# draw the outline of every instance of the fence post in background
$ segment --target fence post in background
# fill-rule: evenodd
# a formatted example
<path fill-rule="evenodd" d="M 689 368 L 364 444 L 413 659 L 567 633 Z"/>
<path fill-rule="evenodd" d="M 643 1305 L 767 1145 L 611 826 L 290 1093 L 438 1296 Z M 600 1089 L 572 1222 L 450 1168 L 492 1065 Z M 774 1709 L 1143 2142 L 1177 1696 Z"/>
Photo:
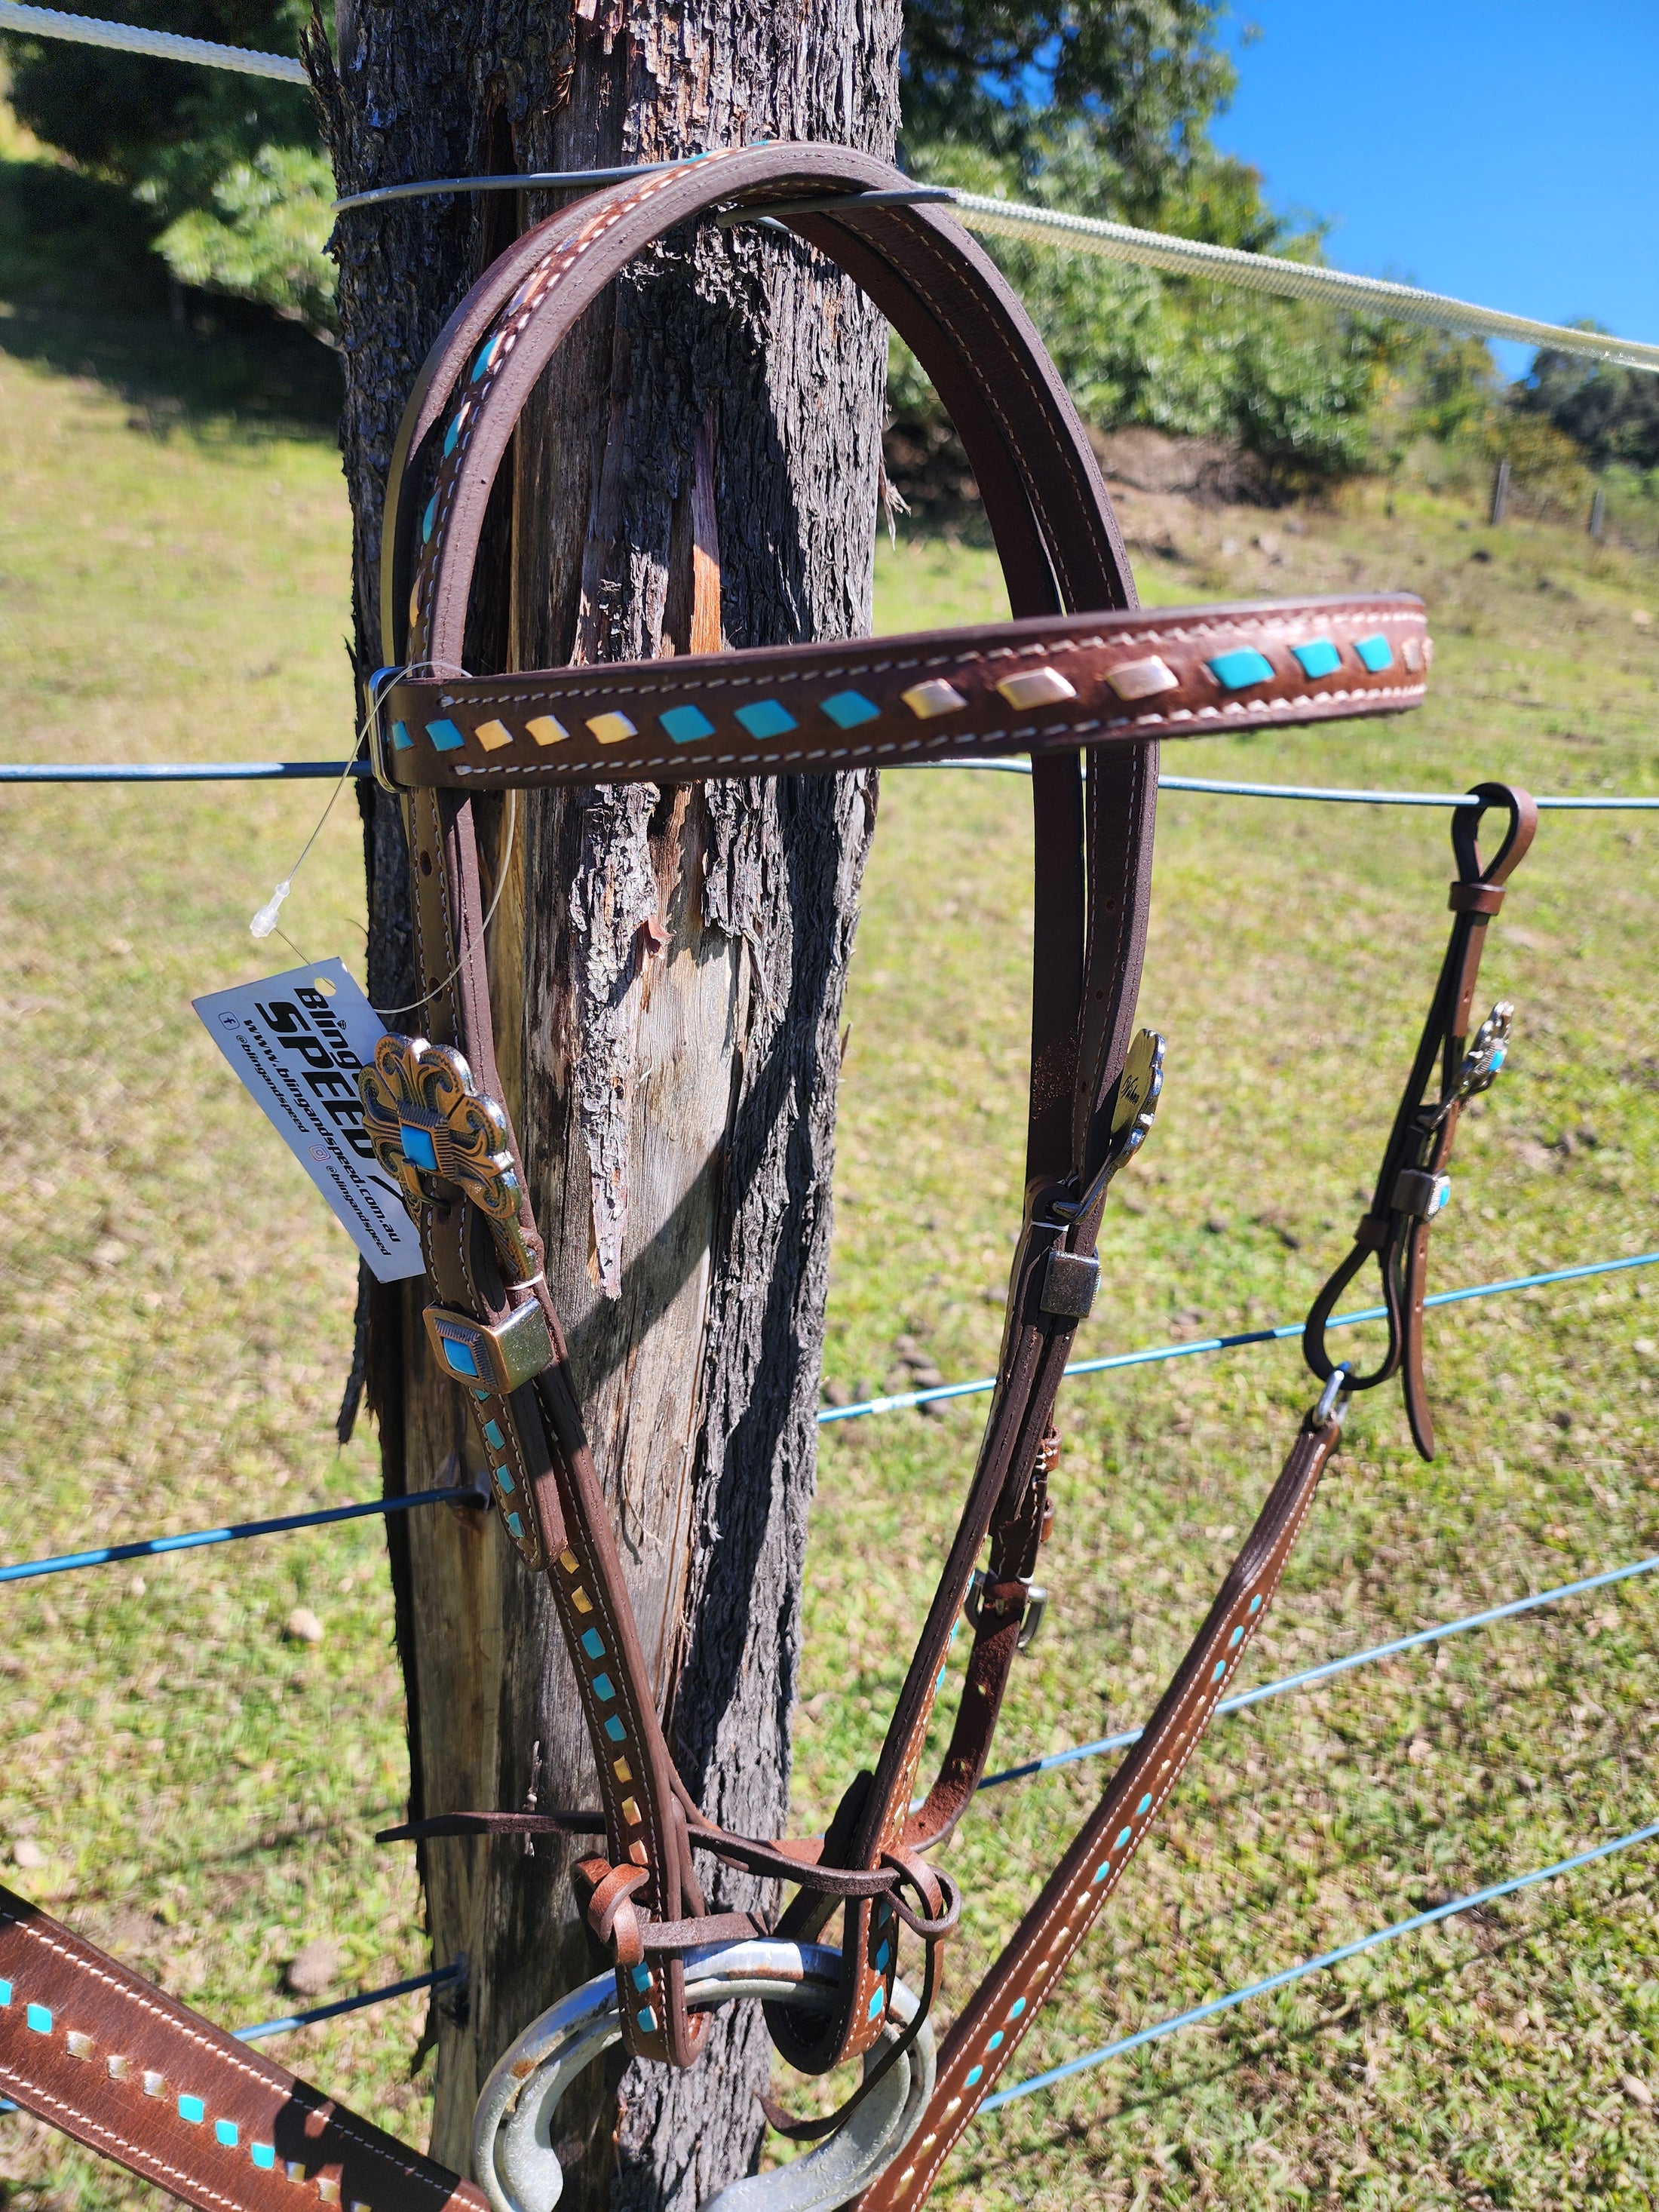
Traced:
<path fill-rule="evenodd" d="M 1510 465 L 1509 459 L 1505 458 L 1498 460 L 1494 477 L 1491 499 L 1489 520 L 1491 525 L 1495 527 L 1504 520 L 1510 484 Z"/>
<path fill-rule="evenodd" d="M 1589 523 L 1589 533 L 1592 539 L 1599 542 L 1603 538 L 1605 524 L 1605 488 L 1598 483 L 1594 493 Z"/>

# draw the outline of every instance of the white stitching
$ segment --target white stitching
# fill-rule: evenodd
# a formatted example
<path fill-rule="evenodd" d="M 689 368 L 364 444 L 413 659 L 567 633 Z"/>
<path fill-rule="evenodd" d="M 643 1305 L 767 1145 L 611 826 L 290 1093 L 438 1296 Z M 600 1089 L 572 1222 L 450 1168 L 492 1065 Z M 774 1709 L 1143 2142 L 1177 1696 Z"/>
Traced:
<path fill-rule="evenodd" d="M 310 2088 L 294 2076 L 279 2090 L 267 2075 L 194 2027 L 173 2011 L 150 1999 L 131 1984 L 120 1979 L 45 1933 L 36 1925 L 7 1911 L 0 1922 L 64 1960 L 76 1972 L 88 1976 L 157 2020 L 173 2033 L 181 2033 L 210 2056 L 259 2086 L 265 2094 L 292 2098 L 295 2090 Z M 325 2121 L 368 2154 L 431 2188 L 441 2187 L 413 2165 L 406 2165 L 387 2151 L 388 2137 L 378 2142 L 359 2132 L 341 2108 L 313 2089 L 309 2090 Z"/>

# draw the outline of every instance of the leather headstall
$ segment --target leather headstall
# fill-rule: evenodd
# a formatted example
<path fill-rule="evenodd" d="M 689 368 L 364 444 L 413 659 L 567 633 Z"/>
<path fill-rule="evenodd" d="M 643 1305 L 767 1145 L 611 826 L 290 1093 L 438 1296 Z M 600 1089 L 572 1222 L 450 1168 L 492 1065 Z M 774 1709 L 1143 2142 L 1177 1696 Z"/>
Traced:
<path fill-rule="evenodd" d="M 419 1224 L 433 1293 L 425 1320 L 435 1357 L 465 1394 L 505 1528 L 527 1571 L 546 1577 L 572 1660 L 600 1782 L 598 1808 L 566 1813 L 459 1812 L 391 1832 L 421 1837 L 556 1829 L 593 1839 L 574 1871 L 581 1911 L 611 1960 L 623 2044 L 631 2057 L 690 2065 L 708 2024 L 686 2001 L 686 1955 L 763 1934 L 808 1944 L 839 1917 L 839 1983 L 823 2008 L 769 2002 L 770 2033 L 788 2063 L 811 2075 L 870 2052 L 860 2098 L 926 2027 L 939 1948 L 957 1918 L 956 1885 L 925 1856 L 950 1836 L 981 1778 L 1050 1521 L 1059 1382 L 1097 1285 L 1097 1240 L 1110 1182 L 1146 1139 L 1162 1086 L 1162 1042 L 1133 1025 L 1146 935 L 1159 739 L 1395 713 L 1421 700 L 1430 651 L 1420 601 L 1401 593 L 1145 611 L 1084 429 L 1024 312 L 992 263 L 944 209 L 903 200 L 904 179 L 876 160 L 835 147 L 772 144 L 714 155 L 598 191 L 530 230 L 466 294 L 421 371 L 393 453 L 383 533 L 384 668 L 370 685 L 377 773 L 403 799 L 410 856 L 424 1033 L 385 1037 L 362 1083 L 369 1132 Z M 994 1394 L 958 1525 L 873 1771 L 855 1776 L 822 1838 L 778 1841 L 730 1835 L 704 1816 L 676 1771 L 636 1630 L 495 1062 L 473 798 L 501 788 L 793 775 L 1013 751 L 1030 754 L 1035 821 L 1035 957 L 1026 1188 Z M 525 400 L 587 307 L 654 240 L 720 210 L 768 210 L 864 289 L 913 349 L 950 411 L 981 492 L 1006 582 L 1012 619 L 974 629 L 492 675 L 459 672 L 486 503 Z M 331 2107 L 9 1899 L 1 1936 L 0 2083 L 21 2102 L 202 2206 L 274 2206 L 254 2141 L 374 2211 L 478 2197 Z M 1203 1627 L 1141 1738 L 945 2045 L 915 2154 L 864 2191 L 866 2208 L 916 2204 L 1169 1796 L 1259 1625 L 1339 1434 L 1345 1375 L 1316 1356 L 1328 1298 L 1310 1325 L 1310 1358 L 1328 1382 Z M 1463 1047 L 1484 927 L 1532 830 L 1529 801 L 1482 786 L 1482 802 L 1511 806 L 1511 836 L 1484 874 L 1462 814 L 1453 945 L 1360 1249 L 1383 1255 L 1417 1435 L 1425 1437 L 1418 1344 L 1426 1231 L 1461 1102 L 1480 1079 Z M 794 1888 L 776 1928 L 706 1909 L 698 1860 L 747 1868 Z M 969 1595 L 973 1628 L 962 1705 L 937 1776 L 912 1810 L 935 1698 Z M 923 1946 L 921 2001 L 894 2003 L 902 1933 Z M 190 2161 L 222 2116 L 228 2177 L 202 2179 Z M 1437 1054 L 1449 1071 L 1433 1112 L 1419 1104 Z"/>

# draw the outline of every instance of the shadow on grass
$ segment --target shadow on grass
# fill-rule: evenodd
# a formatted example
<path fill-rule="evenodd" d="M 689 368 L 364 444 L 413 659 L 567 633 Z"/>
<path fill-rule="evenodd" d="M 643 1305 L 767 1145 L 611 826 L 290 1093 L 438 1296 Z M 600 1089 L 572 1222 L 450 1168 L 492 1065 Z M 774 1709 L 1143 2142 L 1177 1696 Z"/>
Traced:
<path fill-rule="evenodd" d="M 340 410 L 343 383 L 337 356 L 299 325 L 259 306 L 178 287 L 153 249 L 154 222 L 125 190 L 45 161 L 0 161 L 0 351 L 64 374 L 91 379 L 113 390 L 135 410 L 133 427 L 163 435 L 170 428 L 231 419 L 242 432 L 334 436 Z"/>
<path fill-rule="evenodd" d="M 1334 2031 L 1348 2028 L 1411 1996 L 1446 1990 L 1473 1970 L 1534 1942 L 1576 1917 L 1577 1900 L 1571 1896 L 1536 1923 L 1494 1935 L 1483 1913 L 1468 1916 L 1480 1928 L 1482 1938 L 1470 1956 L 1424 1966 L 1409 1978 L 1364 1995 L 1353 1995 L 1334 2010 L 1296 2028 L 1251 2028 L 1243 2022 L 1237 2031 L 1242 2045 L 1206 2064 L 1198 2063 L 1135 2093 L 1121 2095 L 1109 2113 L 1059 2115 L 1051 2124 L 1051 2141 L 1085 2143 L 1093 2121 L 1109 2127 L 1133 2112 L 1152 2111 L 1174 2099 L 1189 2099 L 1198 2089 L 1212 2087 L 1287 2048 L 1308 2046 Z M 984 2179 L 1001 2160 L 983 2154 L 961 2174 L 964 2183 Z M 1651 1881 L 1597 1903 L 1604 1911 L 1649 1895 Z"/>

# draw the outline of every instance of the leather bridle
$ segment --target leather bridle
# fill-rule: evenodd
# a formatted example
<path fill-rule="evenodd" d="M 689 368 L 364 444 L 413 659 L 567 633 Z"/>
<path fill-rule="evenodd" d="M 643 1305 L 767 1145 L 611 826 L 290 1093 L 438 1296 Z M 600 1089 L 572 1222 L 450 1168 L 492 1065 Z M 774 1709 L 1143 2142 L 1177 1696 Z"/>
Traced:
<path fill-rule="evenodd" d="M 390 469 L 383 533 L 384 668 L 369 685 L 376 771 L 405 810 L 424 1034 L 387 1036 L 362 1080 L 367 1128 L 418 1220 L 434 1294 L 425 1318 L 434 1356 L 465 1391 L 504 1526 L 526 1571 L 546 1577 L 572 1662 L 600 1781 L 593 1811 L 449 1813 L 389 1835 L 564 1832 L 596 1839 L 574 1874 L 586 1921 L 612 1964 L 615 2022 L 629 2057 L 684 2067 L 696 2061 L 708 2017 L 687 2001 L 687 1960 L 762 1938 L 817 1949 L 813 2005 L 767 2002 L 772 2039 L 790 2065 L 813 2075 L 870 2053 L 859 2101 L 904 2055 L 928 2018 L 940 1946 L 960 1911 L 955 1884 L 925 1856 L 950 1836 L 982 1777 L 1048 1525 L 1058 1386 L 1099 1276 L 1096 1244 L 1110 1182 L 1147 1134 L 1163 1077 L 1160 1041 L 1132 1030 L 1146 935 L 1159 738 L 1395 712 L 1420 701 L 1429 652 L 1420 602 L 1398 594 L 1144 612 L 1084 430 L 1018 301 L 948 213 L 891 198 L 905 180 L 872 158 L 832 147 L 770 145 L 714 155 L 597 192 L 521 237 L 461 301 L 416 381 Z M 873 1771 L 854 1777 L 822 1838 L 739 1838 L 706 1819 L 675 1769 L 638 1638 L 495 1064 L 474 797 L 530 787 L 806 774 L 1009 751 L 1031 754 L 1036 860 L 1031 1070 L 1025 1195 L 994 1395 L 959 1522 Z M 984 498 L 1014 617 L 981 629 L 477 677 L 458 667 L 487 500 L 519 415 L 544 368 L 590 304 L 654 240 L 715 210 L 768 210 L 859 283 L 910 344 L 950 410 Z M 1144 1734 L 1010 1946 L 945 2039 L 915 2159 L 890 2167 L 858 2201 L 869 2208 L 918 2203 L 1176 1783 L 1259 1625 L 1339 1435 L 1343 1371 L 1322 1365 L 1312 1321 L 1309 1355 L 1328 1383 L 1193 1647 Z M 1481 877 L 1471 855 L 1455 943 L 1372 1216 L 1395 1223 L 1393 1370 L 1414 1340 L 1429 1212 L 1411 1176 L 1443 1176 L 1458 1105 L 1417 1110 L 1436 1051 L 1460 1065 L 1484 923 L 1531 830 L 1520 811 L 1499 861 Z M 777 1923 L 707 1910 L 698 1868 L 711 1859 L 788 1883 L 796 1893 Z M 928 1723 L 970 1588 L 976 1601 L 963 1700 L 939 1774 L 916 1803 Z M 921 1998 L 895 2006 L 902 1930 L 922 1945 Z M 197 2204 L 264 2206 L 264 2197 L 185 2186 L 167 2183 Z M 375 2209 L 433 2202 L 400 2182 L 362 2200 Z M 30 2105 L 8 2070 L 11 2020 L 0 2008 L 0 2081 Z M 88 2129 L 61 2096 L 46 2118 Z M 817 1942 L 839 1919 L 838 1950 Z"/>

